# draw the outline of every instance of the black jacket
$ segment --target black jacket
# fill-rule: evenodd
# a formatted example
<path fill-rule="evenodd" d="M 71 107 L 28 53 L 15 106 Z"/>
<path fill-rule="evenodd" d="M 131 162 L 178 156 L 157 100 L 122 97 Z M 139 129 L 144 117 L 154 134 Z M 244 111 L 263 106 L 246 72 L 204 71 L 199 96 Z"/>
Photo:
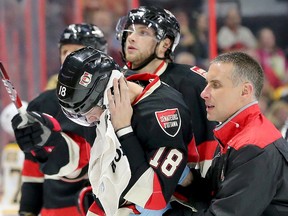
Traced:
<path fill-rule="evenodd" d="M 274 125 L 266 119 L 260 111 L 258 104 L 252 103 L 235 114 L 229 119 L 215 129 L 214 134 L 219 143 L 219 150 L 215 156 L 211 167 L 207 175 L 206 179 L 194 179 L 191 191 L 192 196 L 204 198 L 208 201 L 208 208 L 192 215 L 215 216 L 284 216 L 288 215 L 288 145 Z M 205 190 L 208 193 L 204 195 Z"/>

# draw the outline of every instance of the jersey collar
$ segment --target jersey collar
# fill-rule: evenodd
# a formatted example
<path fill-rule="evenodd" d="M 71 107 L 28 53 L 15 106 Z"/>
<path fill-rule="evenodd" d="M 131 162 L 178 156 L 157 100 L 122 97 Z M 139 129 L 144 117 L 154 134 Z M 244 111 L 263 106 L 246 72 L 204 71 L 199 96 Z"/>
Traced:
<path fill-rule="evenodd" d="M 144 87 L 144 89 L 141 94 L 137 96 L 137 97 L 132 104 L 133 105 L 137 104 L 137 103 L 151 94 L 158 88 L 161 84 L 160 78 L 156 75 L 154 74 L 144 73 L 142 74 L 134 74 L 130 76 L 127 77 L 127 80 L 130 81 L 136 80 L 141 81 L 149 81 L 149 84 Z"/>

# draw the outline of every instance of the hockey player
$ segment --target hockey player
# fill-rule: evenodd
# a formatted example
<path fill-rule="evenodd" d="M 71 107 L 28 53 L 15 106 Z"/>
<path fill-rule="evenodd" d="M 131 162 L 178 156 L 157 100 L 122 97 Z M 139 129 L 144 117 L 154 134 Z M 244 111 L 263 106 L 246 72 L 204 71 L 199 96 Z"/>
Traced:
<path fill-rule="evenodd" d="M 52 175 L 51 170 L 46 174 L 45 162 L 49 154 L 49 149 L 45 149 L 48 151 L 25 151 L 25 161 L 22 176 L 23 182 L 21 191 L 22 191 L 19 214 L 25 216 L 31 216 L 41 214 L 41 216 L 63 216 L 80 215 L 77 205 L 78 199 L 77 195 L 82 188 L 87 185 L 87 166 L 82 168 L 82 170 L 69 176 L 64 176 L 60 178 Z M 106 52 L 107 44 L 102 32 L 97 26 L 90 24 L 83 23 L 81 24 L 72 24 L 67 26 L 64 30 L 60 38 L 59 44 L 60 60 L 62 65 L 67 55 L 72 52 L 86 46 L 90 46 Z M 68 133 L 72 133 L 86 137 L 88 142 L 92 143 L 95 137 L 95 128 L 84 128 L 74 123 L 65 117 L 59 105 L 56 92 L 56 83 L 53 89 L 42 93 L 36 98 L 30 102 L 27 110 L 43 112 L 49 114 L 57 119 L 61 126 L 62 130 Z M 65 154 L 57 158 L 51 156 L 51 160 L 56 167 L 61 161 L 61 157 L 66 158 Z M 51 144 L 61 146 L 61 141 L 56 138 Z M 23 151 L 24 147 L 20 145 Z M 36 142 L 32 140 L 30 142 Z"/>
<path fill-rule="evenodd" d="M 206 117 L 206 110 L 204 101 L 200 96 L 201 90 L 203 90 L 206 83 L 203 77 L 205 71 L 195 66 L 177 64 L 172 62 L 172 54 L 179 42 L 180 38 L 180 27 L 178 21 L 170 11 L 152 6 L 142 6 L 128 12 L 127 16 L 120 18 L 116 28 L 117 38 L 121 41 L 123 58 L 128 68 L 139 73 L 149 73 L 158 75 L 162 81 L 168 84 L 177 90 L 182 93 L 183 97 L 191 112 L 193 127 L 197 149 L 189 149 L 189 161 L 194 164 L 200 162 L 200 166 L 203 176 L 204 176 L 211 163 L 216 146 L 216 143 L 213 138 L 213 130 L 217 123 L 208 121 Z"/>
<path fill-rule="evenodd" d="M 158 76 L 150 74 L 134 74 L 125 80 L 117 65 L 109 56 L 90 47 L 87 47 L 70 54 L 66 59 L 59 73 L 57 89 L 59 102 L 64 112 L 70 119 L 82 125 L 91 126 L 97 124 L 96 132 L 97 136 L 89 155 L 89 177 L 95 197 L 95 202 L 91 206 L 87 215 L 162 215 L 169 207 L 169 201 L 178 183 L 184 186 L 189 183 L 189 170 L 185 169 L 187 162 L 187 147 L 193 137 L 191 130 L 191 122 L 190 113 L 179 92 L 160 81 Z M 66 144 L 70 155 L 77 150 L 84 156 L 83 150 L 87 150 L 85 142 L 80 142 L 70 135 L 60 131 L 59 125 L 55 119 L 40 113 L 29 113 L 27 118 L 31 119 L 31 124 L 24 128 L 17 128 L 21 120 L 21 116 L 16 116 L 13 121 L 14 128 L 17 141 L 28 148 L 35 149 L 50 148 L 52 137 L 62 137 L 62 143 Z M 63 157 L 63 166 L 57 174 L 69 171 L 73 172 L 75 168 L 79 169 L 86 162 L 84 157 Z M 38 137 L 32 145 L 27 145 L 30 136 Z M 53 154 L 58 155 L 58 146 L 54 146 L 50 158 Z M 44 133 L 50 135 L 44 137 Z M 46 168 L 49 168 L 49 160 Z"/>

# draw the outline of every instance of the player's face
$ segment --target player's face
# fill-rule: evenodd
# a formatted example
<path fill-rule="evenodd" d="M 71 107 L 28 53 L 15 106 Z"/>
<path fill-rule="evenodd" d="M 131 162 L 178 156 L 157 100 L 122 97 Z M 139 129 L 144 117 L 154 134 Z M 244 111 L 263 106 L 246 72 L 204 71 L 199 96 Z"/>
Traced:
<path fill-rule="evenodd" d="M 104 109 L 99 106 L 96 106 L 94 107 L 86 113 L 82 114 L 86 119 L 86 121 L 90 124 L 97 122 L 99 122 L 101 114 L 104 112 Z"/>
<path fill-rule="evenodd" d="M 61 46 L 60 51 L 60 57 L 61 65 L 62 65 L 67 56 L 71 53 L 75 51 L 85 47 L 86 46 L 75 44 L 65 44 Z"/>
<path fill-rule="evenodd" d="M 132 63 L 133 67 L 137 67 L 153 53 L 154 53 L 157 42 L 155 34 L 155 30 L 152 28 L 150 28 L 145 25 L 138 24 L 134 25 L 133 23 L 126 31 L 127 31 L 127 37 L 124 49 L 125 49 L 126 60 Z"/>
<path fill-rule="evenodd" d="M 202 90 L 201 97 L 205 100 L 207 115 L 207 119 L 211 121 L 215 121 L 222 122 L 226 120 L 236 112 L 243 106 L 242 92 L 243 88 L 242 82 L 237 85 L 233 84 L 231 77 L 231 74 L 234 66 L 230 63 L 213 63 L 209 68 L 208 72 L 206 76 L 207 85 L 203 91 Z"/>

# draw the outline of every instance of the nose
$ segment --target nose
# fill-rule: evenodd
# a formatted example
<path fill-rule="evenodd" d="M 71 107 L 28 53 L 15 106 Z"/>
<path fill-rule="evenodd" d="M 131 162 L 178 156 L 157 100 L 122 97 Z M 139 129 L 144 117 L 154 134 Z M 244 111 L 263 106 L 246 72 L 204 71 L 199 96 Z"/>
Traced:
<path fill-rule="evenodd" d="M 98 122 L 99 121 L 99 117 L 98 117 L 94 115 L 89 114 L 84 117 L 86 117 L 86 121 L 90 124 L 95 123 L 93 122 Z"/>
<path fill-rule="evenodd" d="M 131 31 L 133 32 L 129 32 L 127 36 L 127 38 L 129 42 L 134 41 L 135 41 L 135 36 L 137 35 L 136 31 Z"/>
<path fill-rule="evenodd" d="M 89 112 L 85 114 L 86 121 L 90 124 L 96 122 L 98 122 L 100 118 L 101 114 L 105 111 L 103 109 L 97 106 L 93 108 L 89 111 Z"/>
<path fill-rule="evenodd" d="M 208 93 L 208 86 L 206 86 L 203 90 L 200 95 L 203 100 L 204 98 L 204 100 L 208 98 L 209 94 Z"/>

